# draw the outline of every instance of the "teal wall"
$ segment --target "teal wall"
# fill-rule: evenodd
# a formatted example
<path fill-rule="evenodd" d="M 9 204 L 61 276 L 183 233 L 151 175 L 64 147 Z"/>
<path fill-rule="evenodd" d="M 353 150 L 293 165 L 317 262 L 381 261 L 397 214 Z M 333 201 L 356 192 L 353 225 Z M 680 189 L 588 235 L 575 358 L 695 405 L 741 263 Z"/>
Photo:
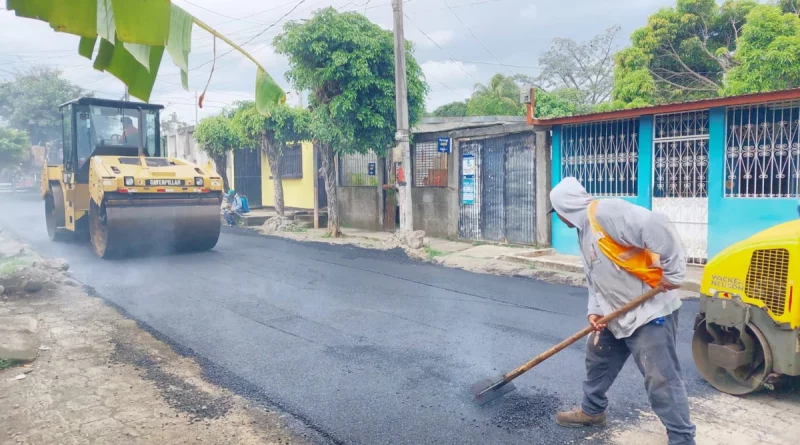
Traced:
<path fill-rule="evenodd" d="M 651 209 L 652 197 L 652 165 L 653 161 L 652 154 L 653 116 L 644 116 L 639 118 L 638 140 L 639 146 L 639 158 L 637 174 L 637 196 L 621 198 L 627 201 Z M 552 247 L 559 253 L 570 255 L 576 255 L 580 254 L 576 230 L 568 228 L 553 214 L 552 229 Z M 555 126 L 553 130 L 552 145 L 552 167 L 553 187 L 561 181 L 561 126 Z"/>
<path fill-rule="evenodd" d="M 798 218 L 797 199 L 791 198 L 725 198 L 725 168 L 724 164 L 726 144 L 726 120 L 727 110 L 723 108 L 710 109 L 709 123 L 709 213 L 708 255 L 710 259 L 727 247 L 775 225 Z"/>

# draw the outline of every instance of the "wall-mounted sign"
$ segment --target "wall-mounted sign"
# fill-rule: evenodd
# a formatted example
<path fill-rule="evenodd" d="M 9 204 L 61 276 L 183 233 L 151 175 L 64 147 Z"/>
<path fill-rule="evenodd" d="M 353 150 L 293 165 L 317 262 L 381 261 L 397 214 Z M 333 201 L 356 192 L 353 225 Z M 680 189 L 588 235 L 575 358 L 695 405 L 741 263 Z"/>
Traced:
<path fill-rule="evenodd" d="M 368 175 L 371 176 L 375 176 L 376 174 L 376 163 L 372 162 L 368 163 Z"/>
<path fill-rule="evenodd" d="M 465 154 L 462 158 L 462 176 L 475 176 L 475 159 L 474 155 L 470 154 Z"/>
<path fill-rule="evenodd" d="M 474 177 L 470 176 L 471 177 L 462 177 L 462 204 L 469 205 L 473 205 L 475 200 L 475 186 Z"/>
<path fill-rule="evenodd" d="M 438 140 L 438 152 L 445 153 L 450 153 L 451 151 L 451 139 L 446 137 L 439 137 Z"/>

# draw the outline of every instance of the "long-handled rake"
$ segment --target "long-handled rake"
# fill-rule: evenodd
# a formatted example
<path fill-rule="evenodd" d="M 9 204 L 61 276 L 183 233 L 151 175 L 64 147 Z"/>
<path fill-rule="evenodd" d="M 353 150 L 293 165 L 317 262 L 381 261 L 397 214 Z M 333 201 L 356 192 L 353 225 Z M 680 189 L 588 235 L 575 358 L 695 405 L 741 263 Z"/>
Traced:
<path fill-rule="evenodd" d="M 577 341 L 592 332 L 594 328 L 590 325 L 549 349 L 518 368 L 504 375 L 482 380 L 472 386 L 475 402 L 482 405 L 498 398 L 516 389 L 512 381 L 521 375 Z M 659 286 L 640 296 L 618 309 L 600 319 L 596 324 L 607 324 L 611 321 L 623 315 L 664 291 L 663 287 Z"/>

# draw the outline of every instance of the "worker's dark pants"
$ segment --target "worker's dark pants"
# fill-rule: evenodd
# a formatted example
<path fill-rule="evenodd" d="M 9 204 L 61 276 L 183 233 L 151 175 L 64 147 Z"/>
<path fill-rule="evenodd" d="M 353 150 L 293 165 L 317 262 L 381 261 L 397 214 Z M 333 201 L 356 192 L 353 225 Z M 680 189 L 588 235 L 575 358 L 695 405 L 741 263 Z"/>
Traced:
<path fill-rule="evenodd" d="M 587 378 L 584 384 L 584 399 L 582 405 L 583 411 L 590 415 L 598 415 L 605 411 L 608 404 L 606 394 L 631 354 L 645 379 L 645 386 L 652 408 L 667 429 L 670 445 L 695 444 L 695 427 L 690 420 L 688 399 L 676 351 L 676 333 L 678 321 L 678 310 L 664 318 L 663 324 L 650 323 L 639 328 L 628 338 L 616 339 L 608 329 L 590 335 L 587 340 L 586 355 Z"/>

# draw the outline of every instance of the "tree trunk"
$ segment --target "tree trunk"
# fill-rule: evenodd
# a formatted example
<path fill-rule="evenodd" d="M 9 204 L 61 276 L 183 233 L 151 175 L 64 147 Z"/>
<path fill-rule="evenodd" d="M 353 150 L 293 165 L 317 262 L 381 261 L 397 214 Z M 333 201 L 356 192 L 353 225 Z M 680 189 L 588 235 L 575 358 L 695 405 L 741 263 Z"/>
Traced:
<path fill-rule="evenodd" d="M 275 142 L 273 137 L 267 132 L 262 133 L 262 147 L 268 162 L 273 181 L 274 191 L 274 208 L 279 216 L 285 216 L 284 200 L 284 196 L 281 173 L 281 165 L 282 151 Z"/>
<path fill-rule="evenodd" d="M 222 177 L 223 183 L 223 187 L 225 194 L 230 190 L 230 186 L 229 181 L 227 175 L 227 153 L 220 155 L 211 155 L 211 157 L 214 162 L 216 169 L 217 174 Z"/>
<path fill-rule="evenodd" d="M 321 170 L 324 179 L 327 196 L 328 226 L 328 234 L 333 237 L 340 237 L 341 235 L 338 211 L 338 203 L 336 183 L 336 173 L 334 159 L 334 152 L 333 148 L 330 144 L 320 143 L 321 164 L 322 162 Z"/>

